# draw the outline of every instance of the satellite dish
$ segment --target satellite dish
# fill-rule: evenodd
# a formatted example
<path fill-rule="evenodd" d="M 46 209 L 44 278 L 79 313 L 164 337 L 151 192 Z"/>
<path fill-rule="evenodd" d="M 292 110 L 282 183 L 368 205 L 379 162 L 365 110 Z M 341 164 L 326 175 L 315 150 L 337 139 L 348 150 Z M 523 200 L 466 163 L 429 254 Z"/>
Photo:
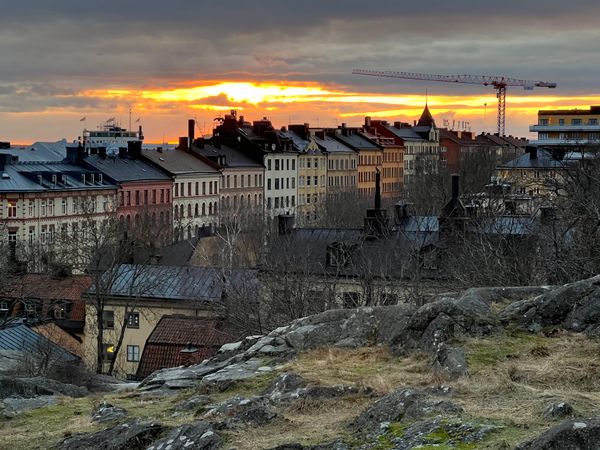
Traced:
<path fill-rule="evenodd" d="M 115 145 L 109 145 L 106 150 L 106 153 L 108 157 L 110 157 L 114 158 L 118 156 L 119 152 L 119 147 Z"/>

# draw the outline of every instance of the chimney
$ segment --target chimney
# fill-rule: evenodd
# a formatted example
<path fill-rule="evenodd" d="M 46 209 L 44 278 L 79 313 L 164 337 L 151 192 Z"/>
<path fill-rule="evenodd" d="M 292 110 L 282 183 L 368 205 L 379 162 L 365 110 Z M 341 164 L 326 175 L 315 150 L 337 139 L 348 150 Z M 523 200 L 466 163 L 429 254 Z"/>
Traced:
<path fill-rule="evenodd" d="M 67 156 L 67 160 L 69 164 L 79 165 L 83 160 L 85 152 L 83 147 L 80 142 L 77 146 L 67 146 L 66 148 Z"/>
<path fill-rule="evenodd" d="M 179 137 L 179 143 L 178 148 L 179 150 L 188 151 L 189 149 L 188 142 L 189 138 L 187 137 Z"/>
<path fill-rule="evenodd" d="M 10 162 L 10 155 L 4 154 L 0 154 L 0 171 L 4 171 L 7 164 L 8 165 Z"/>
<path fill-rule="evenodd" d="M 376 182 L 375 189 L 375 193 L 374 208 L 377 210 L 381 210 L 381 174 L 379 169 L 377 167 L 376 171 L 375 182 Z"/>
<path fill-rule="evenodd" d="M 371 118 L 370 116 L 366 116 L 365 119 L 365 126 L 366 128 L 370 128 L 371 126 Z"/>
<path fill-rule="evenodd" d="M 411 203 L 404 201 L 400 201 L 394 205 L 395 217 L 395 222 L 397 225 L 402 223 L 407 220 L 410 216 L 409 208 Z"/>
<path fill-rule="evenodd" d="M 278 233 L 281 235 L 287 235 L 291 234 L 295 226 L 295 216 L 292 214 L 282 214 L 278 216 Z"/>
<path fill-rule="evenodd" d="M 188 366 L 194 364 L 196 361 L 197 354 L 199 349 L 195 347 L 190 343 L 188 343 L 185 348 L 180 351 L 180 364 L 184 366 Z"/>
<path fill-rule="evenodd" d="M 379 170 L 377 168 L 375 180 L 376 181 L 375 190 L 374 208 L 370 209 L 367 209 L 367 213 L 364 222 L 364 227 L 367 238 L 380 238 L 386 235 L 388 226 L 387 215 L 387 211 L 381 208 L 381 175 Z"/>
<path fill-rule="evenodd" d="M 528 152 L 530 156 L 530 160 L 534 160 L 537 159 L 538 156 L 537 151 L 537 147 L 533 146 L 526 146 L 526 152 Z"/>
<path fill-rule="evenodd" d="M 402 127 L 401 122 L 399 121 L 395 121 L 394 123 L 394 127 L 398 129 L 401 129 Z"/>
<path fill-rule="evenodd" d="M 142 142 L 140 141 L 128 141 L 127 153 L 131 159 L 137 159 L 141 156 L 141 152 Z"/>
<path fill-rule="evenodd" d="M 143 131 L 142 129 L 142 125 L 139 125 L 138 137 L 140 141 L 143 141 L 144 139 Z"/>
<path fill-rule="evenodd" d="M 195 120 L 193 119 L 189 119 L 188 122 L 188 150 L 190 149 L 195 139 Z"/>
<path fill-rule="evenodd" d="M 459 197 L 459 182 L 460 176 L 457 174 L 452 174 L 452 199 L 458 199 Z"/>
<path fill-rule="evenodd" d="M 99 157 L 103 159 L 106 159 L 107 155 L 106 147 L 99 147 L 98 150 Z"/>
<path fill-rule="evenodd" d="M 127 158 L 127 149 L 123 147 L 119 147 L 119 157 L 124 159 Z"/>

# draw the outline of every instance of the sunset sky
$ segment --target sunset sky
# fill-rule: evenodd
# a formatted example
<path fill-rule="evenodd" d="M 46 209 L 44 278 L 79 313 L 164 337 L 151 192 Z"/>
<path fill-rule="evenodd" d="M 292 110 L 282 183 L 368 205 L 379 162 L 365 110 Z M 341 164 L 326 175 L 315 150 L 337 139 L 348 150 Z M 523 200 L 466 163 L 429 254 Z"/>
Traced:
<path fill-rule="evenodd" d="M 148 142 L 173 141 L 185 132 L 187 118 L 196 118 L 202 131 L 211 132 L 214 118 L 234 108 L 249 121 L 268 116 L 276 126 L 307 122 L 314 126 L 359 125 L 366 115 L 383 119 L 413 121 L 421 113 L 428 90 L 428 103 L 438 123 L 469 121 L 474 131 L 495 131 L 497 99 L 490 87 L 364 77 L 350 74 L 354 68 L 449 74 L 469 73 L 506 76 L 559 83 L 557 89 L 508 89 L 507 133 L 528 136 L 527 126 L 535 121 L 538 108 L 583 107 L 600 103 L 600 1 L 514 1 L 492 2 L 476 0 L 409 2 L 394 0 L 249 1 L 203 2 L 187 0 L 104 1 L 92 2 L 68 0 L 24 0 L 3 4 L 0 19 L 0 139 L 16 143 L 77 138 L 85 124 L 90 129 L 112 116 L 128 127 L 130 107 L 134 123 L 139 116 Z"/>

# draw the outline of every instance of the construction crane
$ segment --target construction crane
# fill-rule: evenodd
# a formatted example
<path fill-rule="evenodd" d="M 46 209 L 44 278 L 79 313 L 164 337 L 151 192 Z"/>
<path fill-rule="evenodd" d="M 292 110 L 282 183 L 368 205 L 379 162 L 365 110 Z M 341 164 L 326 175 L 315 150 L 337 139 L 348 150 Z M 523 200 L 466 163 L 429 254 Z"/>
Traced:
<path fill-rule="evenodd" d="M 472 75 L 446 75 L 428 74 L 405 72 L 367 70 L 357 69 L 352 71 L 353 74 L 381 77 L 395 78 L 442 82 L 472 84 L 491 86 L 496 90 L 498 101 L 498 114 L 497 121 L 498 133 L 501 137 L 505 135 L 506 101 L 506 88 L 509 86 L 517 86 L 522 87 L 526 90 L 532 90 L 536 87 L 556 88 L 557 84 L 551 82 L 524 80 L 500 76 Z"/>

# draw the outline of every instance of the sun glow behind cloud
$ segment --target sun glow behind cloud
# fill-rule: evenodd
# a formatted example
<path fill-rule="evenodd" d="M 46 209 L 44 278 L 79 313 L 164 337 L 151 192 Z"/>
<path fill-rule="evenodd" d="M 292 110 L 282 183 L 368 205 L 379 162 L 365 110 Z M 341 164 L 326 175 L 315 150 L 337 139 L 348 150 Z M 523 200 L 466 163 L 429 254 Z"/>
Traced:
<path fill-rule="evenodd" d="M 256 120 L 266 115 L 278 126 L 308 122 L 313 126 L 335 126 L 345 120 L 351 125 L 359 125 L 365 116 L 390 120 L 411 121 L 419 117 L 425 102 L 424 95 L 374 92 L 369 87 L 359 88 L 340 85 L 328 85 L 315 82 L 257 82 L 245 81 L 212 81 L 192 82 L 171 87 L 149 87 L 138 90 L 132 88 L 110 89 L 90 89 L 70 94 L 70 98 L 78 101 L 91 100 L 88 107 L 75 108 L 59 107 L 24 114 L 43 117 L 73 116 L 67 128 L 74 137 L 80 134 L 79 117 L 87 116 L 90 123 L 103 116 L 109 117 L 117 115 L 125 125 L 130 107 L 133 111 L 134 118 L 141 117 L 147 137 L 152 141 L 162 139 L 163 134 L 171 141 L 175 141 L 182 130 L 186 118 L 195 117 L 205 125 L 204 131 L 210 133 L 215 116 L 233 109 L 243 111 L 247 120 Z M 441 125 L 443 119 L 468 121 L 475 132 L 494 131 L 497 102 L 494 89 L 474 88 L 472 95 L 428 95 L 428 106 Z M 538 109 L 567 108 L 586 108 L 593 104 L 600 104 L 600 95 L 550 95 L 540 89 L 532 93 L 514 89 L 507 92 L 508 128 L 512 134 L 528 135 L 528 125 L 535 123 Z M 32 140 L 39 139 L 53 139 L 53 136 L 31 136 Z M 66 130 L 60 136 L 68 135 Z M 68 93 L 60 98 L 68 98 Z M 452 94 L 450 87 L 446 92 Z M 103 106 L 91 106 L 95 103 Z"/>

